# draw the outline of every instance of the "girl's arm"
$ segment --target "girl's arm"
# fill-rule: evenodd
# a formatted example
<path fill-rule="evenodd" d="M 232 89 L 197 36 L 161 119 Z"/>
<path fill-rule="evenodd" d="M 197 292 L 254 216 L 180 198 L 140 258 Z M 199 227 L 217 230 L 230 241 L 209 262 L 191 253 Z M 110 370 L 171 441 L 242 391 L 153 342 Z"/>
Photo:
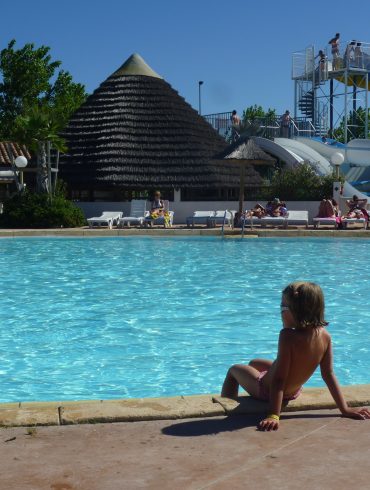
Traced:
<path fill-rule="evenodd" d="M 270 387 L 270 409 L 271 413 L 274 417 L 267 417 L 259 423 L 259 428 L 263 430 L 277 430 L 279 426 L 279 420 L 283 398 L 285 385 L 289 372 L 291 360 L 291 346 L 292 332 L 288 329 L 284 329 L 280 331 L 278 351 L 278 355 L 273 367 L 274 371 Z"/>
<path fill-rule="evenodd" d="M 320 364 L 321 373 L 322 377 L 339 409 L 344 416 L 359 419 L 370 418 L 370 411 L 365 408 L 359 408 L 357 409 L 348 407 L 347 403 L 344 398 L 333 369 L 333 356 L 331 338 L 329 338 L 328 346 L 324 356 Z"/>

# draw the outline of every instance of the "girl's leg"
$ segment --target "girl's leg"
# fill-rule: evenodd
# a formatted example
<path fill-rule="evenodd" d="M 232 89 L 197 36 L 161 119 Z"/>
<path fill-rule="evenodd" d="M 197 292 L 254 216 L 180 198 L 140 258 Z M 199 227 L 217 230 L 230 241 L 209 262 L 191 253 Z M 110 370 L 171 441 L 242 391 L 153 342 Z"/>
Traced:
<path fill-rule="evenodd" d="M 251 395 L 258 398 L 260 390 L 258 379 L 260 374 L 258 370 L 251 366 L 239 364 L 232 366 L 229 370 L 225 379 L 222 389 L 221 396 L 229 398 L 237 398 L 239 385 L 247 391 Z"/>
<path fill-rule="evenodd" d="M 251 366 L 260 372 L 269 370 L 273 362 L 274 361 L 263 359 L 256 358 L 258 359 L 254 359 L 249 362 L 249 366 Z"/>

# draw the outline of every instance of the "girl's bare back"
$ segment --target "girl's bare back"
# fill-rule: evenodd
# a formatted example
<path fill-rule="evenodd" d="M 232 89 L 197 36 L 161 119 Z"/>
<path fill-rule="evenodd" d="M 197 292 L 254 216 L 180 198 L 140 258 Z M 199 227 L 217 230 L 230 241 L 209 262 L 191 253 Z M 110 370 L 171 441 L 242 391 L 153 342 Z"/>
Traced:
<path fill-rule="evenodd" d="M 330 336 L 324 327 L 315 327 L 317 328 L 298 329 L 284 328 L 280 339 L 284 352 L 289 352 L 289 356 L 284 359 L 278 359 L 274 361 L 271 367 L 261 381 L 267 390 L 269 391 L 271 384 L 276 372 L 277 362 L 288 362 L 290 366 L 286 367 L 288 372 L 285 384 L 284 392 L 284 396 L 288 397 L 298 391 L 306 381 L 311 377 L 313 373 L 320 364 L 328 348 L 330 341 Z"/>

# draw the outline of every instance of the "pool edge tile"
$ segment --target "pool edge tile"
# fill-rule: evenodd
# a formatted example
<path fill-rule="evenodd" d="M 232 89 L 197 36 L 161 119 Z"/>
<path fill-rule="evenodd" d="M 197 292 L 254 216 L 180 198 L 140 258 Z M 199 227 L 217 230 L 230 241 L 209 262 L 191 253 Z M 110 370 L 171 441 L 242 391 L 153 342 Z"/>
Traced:
<path fill-rule="evenodd" d="M 282 412 L 290 412 L 310 410 L 329 409 L 337 408 L 327 388 L 305 388 L 300 396 L 282 408 Z M 233 414 L 247 414 L 266 413 L 269 407 L 268 403 L 253 399 L 248 395 L 242 395 L 236 400 L 215 396 L 214 401 L 220 404 L 228 415 Z M 362 385 L 342 386 L 341 388 L 348 405 L 353 407 L 358 406 L 366 406 L 370 405 L 370 384 Z"/>
<path fill-rule="evenodd" d="M 101 400 L 5 403 L 0 404 L 0 427 L 63 425 L 91 423 L 128 422 L 150 420 L 180 419 L 209 417 L 236 414 L 264 414 L 268 409 L 268 404 L 254 399 L 248 395 L 240 396 L 237 401 L 211 394 L 209 395 L 196 395 L 156 398 Z M 306 388 L 298 399 L 289 403 L 282 411 L 287 412 L 337 408 L 327 388 Z M 345 386 L 341 387 L 349 406 L 370 406 L 370 384 Z"/>
<path fill-rule="evenodd" d="M 22 408 L 17 403 L 15 407 L 3 408 L 3 403 L 0 406 L 0 427 L 7 427 L 30 426 L 39 426 L 60 425 L 58 409 L 55 405 L 30 408 Z"/>
<path fill-rule="evenodd" d="M 62 405 L 61 414 L 61 421 L 62 425 L 86 423 L 113 422 L 128 422 L 150 420 L 173 419 L 216 416 L 225 414 L 224 409 L 218 404 L 213 402 L 211 394 L 202 396 L 193 396 L 162 398 L 153 398 L 110 400 L 95 403 L 77 402 L 71 402 Z"/>

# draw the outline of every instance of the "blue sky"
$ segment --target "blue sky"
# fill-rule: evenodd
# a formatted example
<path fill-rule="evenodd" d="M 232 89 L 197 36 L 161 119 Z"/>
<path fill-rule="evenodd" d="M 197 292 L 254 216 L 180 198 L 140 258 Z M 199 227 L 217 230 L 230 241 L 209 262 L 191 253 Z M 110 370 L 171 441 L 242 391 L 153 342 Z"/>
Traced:
<path fill-rule="evenodd" d="M 167 80 L 194 108 L 198 107 L 198 80 L 203 80 L 202 113 L 221 112 L 236 109 L 241 112 L 245 107 L 255 103 L 282 111 L 293 106 L 293 84 L 291 80 L 291 53 L 313 43 L 319 49 L 326 46 L 328 39 L 336 32 L 340 32 L 343 41 L 354 39 L 370 42 L 370 2 L 363 0 L 352 2 L 338 0 L 334 2 L 313 0 L 306 2 L 287 0 L 236 0 L 232 1 L 208 0 L 107 0 L 103 1 L 67 0 L 61 2 L 20 0 L 5 3 L 2 7 L 2 19 L 0 37 L 0 47 L 4 48 L 10 39 L 15 38 L 20 46 L 27 42 L 50 45 L 53 58 L 62 60 L 64 69 L 71 72 L 75 80 L 85 84 L 88 91 L 92 91 L 134 52 L 140 53 L 150 66 Z"/>

